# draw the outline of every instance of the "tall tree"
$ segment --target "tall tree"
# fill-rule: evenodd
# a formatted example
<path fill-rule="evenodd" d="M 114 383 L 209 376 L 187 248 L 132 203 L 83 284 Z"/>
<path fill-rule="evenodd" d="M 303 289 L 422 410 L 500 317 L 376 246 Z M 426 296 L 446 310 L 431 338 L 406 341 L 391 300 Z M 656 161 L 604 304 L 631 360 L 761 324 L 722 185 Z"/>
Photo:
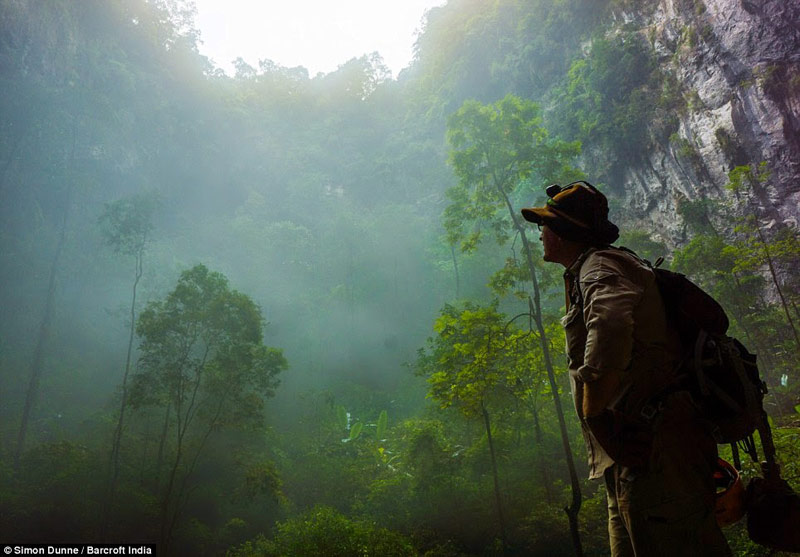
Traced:
<path fill-rule="evenodd" d="M 49 277 L 43 313 L 40 323 L 36 342 L 30 368 L 30 376 L 25 398 L 14 457 L 14 468 L 18 469 L 27 436 L 29 421 L 38 397 L 41 377 L 43 370 L 46 345 L 49 340 L 56 300 L 56 281 L 66 240 L 73 195 L 77 179 L 75 175 L 75 166 L 76 132 L 73 131 L 71 145 L 67 161 L 62 170 L 62 178 L 66 184 L 55 249 L 50 264 Z"/>
<path fill-rule="evenodd" d="M 265 346 L 262 341 L 262 317 L 258 306 L 247 296 L 229 288 L 227 279 L 219 273 L 211 272 L 201 264 L 183 272 L 174 290 L 163 300 L 150 303 L 137 320 L 136 333 L 141 338 L 139 366 L 131 390 L 131 403 L 137 406 L 154 405 L 166 406 L 172 418 L 174 438 L 167 483 L 161 495 L 161 545 L 168 548 L 186 496 L 188 482 L 208 440 L 214 431 L 224 427 L 242 427 L 259 423 L 263 418 L 264 397 L 272 396 L 278 383 L 277 375 L 288 366 L 280 349 Z"/>
<path fill-rule="evenodd" d="M 766 268 L 779 300 L 795 343 L 795 351 L 800 355 L 800 334 L 789 309 L 791 301 L 785 293 L 778 275 L 775 255 L 778 253 L 796 260 L 800 255 L 800 245 L 795 234 L 787 231 L 777 237 L 778 243 L 772 238 L 768 238 L 766 233 L 767 223 L 762 222 L 759 216 L 760 208 L 754 198 L 760 194 L 771 173 L 767 167 L 764 161 L 755 170 L 749 166 L 738 166 L 729 173 L 728 189 L 734 194 L 737 204 L 745 203 L 746 208 L 735 230 L 743 239 L 737 244 L 737 270 L 748 269 Z"/>
<path fill-rule="evenodd" d="M 468 418 L 478 417 L 483 421 L 491 461 L 496 509 L 503 543 L 507 543 L 507 527 L 504 514 L 490 412 L 490 406 L 499 399 L 514 395 L 516 385 L 532 382 L 528 378 L 532 373 L 530 357 L 532 336 L 510 325 L 495 306 L 481 307 L 467 303 L 463 310 L 447 304 L 433 326 L 437 336 L 430 340 L 428 350 L 420 353 L 418 368 L 420 373 L 427 375 L 430 388 L 429 396 L 437 401 L 442 408 L 457 407 Z"/>
<path fill-rule="evenodd" d="M 463 250 L 473 249 L 486 231 L 493 233 L 498 243 L 505 244 L 512 235 L 518 236 L 523 244 L 524 264 L 532 285 L 531 314 L 536 326 L 551 388 L 572 488 L 572 502 L 566 509 L 576 554 L 582 554 L 578 525 L 578 515 L 581 504 L 581 493 L 569 440 L 543 316 L 539 283 L 532 247 L 528 239 L 526 225 L 514 203 L 521 196 L 533 197 L 528 185 L 534 182 L 545 183 L 577 179 L 581 174 L 569 164 L 579 153 L 579 144 L 550 139 L 547 130 L 543 127 L 539 105 L 510 95 L 494 104 L 484 105 L 476 101 L 468 101 L 449 119 L 447 135 L 451 147 L 450 162 L 460 183 L 447 191 L 452 204 L 445 209 L 444 220 L 451 242 L 460 241 Z"/>
<path fill-rule="evenodd" d="M 155 207 L 155 198 L 151 195 L 139 195 L 123 199 L 107 204 L 99 220 L 106 243 L 118 254 L 133 257 L 134 268 L 129 318 L 129 333 L 124 370 L 122 381 L 120 406 L 112 441 L 112 446 L 109 461 L 109 476 L 108 491 L 105 501 L 106 508 L 102 518 L 103 523 L 102 532 L 105 533 L 110 514 L 109 505 L 114 499 L 119 472 L 119 452 L 122 436 L 125 413 L 128 399 L 128 380 L 131 367 L 135 328 L 137 288 L 143 273 L 143 260 L 145 248 L 152 228 L 152 218 Z"/>

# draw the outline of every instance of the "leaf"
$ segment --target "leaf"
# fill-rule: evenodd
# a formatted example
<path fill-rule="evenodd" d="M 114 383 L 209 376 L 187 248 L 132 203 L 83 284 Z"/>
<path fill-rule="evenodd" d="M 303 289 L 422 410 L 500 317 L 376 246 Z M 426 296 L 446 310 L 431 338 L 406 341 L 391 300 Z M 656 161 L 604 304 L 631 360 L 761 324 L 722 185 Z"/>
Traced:
<path fill-rule="evenodd" d="M 379 440 L 384 438 L 386 432 L 388 421 L 388 417 L 387 412 L 388 411 L 384 410 L 380 413 L 377 424 L 376 435 Z"/>
<path fill-rule="evenodd" d="M 800 413 L 800 404 L 794 406 L 794 409 L 796 413 Z"/>
<path fill-rule="evenodd" d="M 360 422 L 356 422 L 352 427 L 350 431 L 349 440 L 352 441 L 356 440 L 359 436 L 362 430 L 363 426 L 364 425 Z"/>

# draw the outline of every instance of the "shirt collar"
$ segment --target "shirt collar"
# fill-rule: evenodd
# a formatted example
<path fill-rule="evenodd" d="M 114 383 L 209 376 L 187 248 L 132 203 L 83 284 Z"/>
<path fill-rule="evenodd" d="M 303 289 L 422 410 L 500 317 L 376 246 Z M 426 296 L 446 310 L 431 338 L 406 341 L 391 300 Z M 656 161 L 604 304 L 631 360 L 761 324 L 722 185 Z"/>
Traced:
<path fill-rule="evenodd" d="M 564 273 L 564 278 L 573 278 L 579 276 L 579 272 L 582 265 L 585 260 L 592 252 L 597 251 L 597 248 L 592 246 L 583 251 L 575 260 L 574 262 L 567 267 Z"/>

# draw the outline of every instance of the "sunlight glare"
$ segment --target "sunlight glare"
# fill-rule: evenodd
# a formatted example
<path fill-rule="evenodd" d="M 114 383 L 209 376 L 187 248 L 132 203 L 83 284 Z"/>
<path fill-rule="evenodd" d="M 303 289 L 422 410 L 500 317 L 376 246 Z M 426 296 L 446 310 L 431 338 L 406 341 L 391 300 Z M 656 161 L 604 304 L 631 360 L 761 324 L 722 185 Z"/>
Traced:
<path fill-rule="evenodd" d="M 324 0 L 263 1 L 253 0 L 196 0 L 198 12 L 197 25 L 201 33 L 200 51 L 229 74 L 233 74 L 233 61 L 239 56 L 256 68 L 260 59 L 268 59 L 286 67 L 305 66 L 311 75 L 335 71 L 338 66 L 353 58 L 378 51 L 395 78 L 411 62 L 416 34 L 421 28 L 424 13 L 430 8 L 444 4 L 446 0 L 342 0 L 335 2 Z"/>

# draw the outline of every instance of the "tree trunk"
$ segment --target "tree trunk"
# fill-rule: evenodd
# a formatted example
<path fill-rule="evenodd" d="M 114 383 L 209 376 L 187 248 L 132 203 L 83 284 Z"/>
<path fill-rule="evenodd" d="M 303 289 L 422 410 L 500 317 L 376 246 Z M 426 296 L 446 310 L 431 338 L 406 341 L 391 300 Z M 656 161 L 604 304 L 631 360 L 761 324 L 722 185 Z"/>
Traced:
<path fill-rule="evenodd" d="M 570 505 L 564 509 L 568 519 L 575 553 L 578 557 L 583 555 L 582 547 L 578 525 L 578 517 L 582 501 L 582 496 L 570 444 L 563 411 L 549 349 L 547 338 L 542 319 L 540 293 L 531 248 L 526 235 L 524 226 L 519 220 L 506 194 L 498 186 L 498 190 L 504 199 L 514 226 L 519 233 L 521 238 L 532 283 L 534 295 L 533 300 L 529 299 L 529 305 L 537 330 L 539 337 L 557 416 L 562 443 L 571 483 L 572 499 Z"/>
<path fill-rule="evenodd" d="M 764 348 L 757 336 L 752 333 L 747 323 L 742 308 L 735 303 L 732 307 L 734 319 L 744 333 L 748 343 L 756 352 L 761 363 L 759 370 L 762 378 L 766 384 L 772 387 L 773 383 L 771 372 L 776 366 L 769 355 L 769 351 Z M 782 419 L 783 413 L 781 405 L 778 400 L 774 389 L 770 387 L 768 391 Z M 736 273 L 732 273 L 737 288 L 742 289 L 741 283 Z"/>
<path fill-rule="evenodd" d="M 456 299 L 460 299 L 460 281 L 458 265 L 454 245 L 450 245 L 455 277 L 455 283 Z"/>
<path fill-rule="evenodd" d="M 531 394 L 531 404 L 534 420 L 535 442 L 539 450 L 537 453 L 537 466 L 544 481 L 543 483 L 545 490 L 546 500 L 548 504 L 553 504 L 554 498 L 552 491 L 552 482 L 550 481 L 548 468 L 545 462 L 542 452 L 543 435 L 540 422 L 539 411 L 535 397 Z"/>
<path fill-rule="evenodd" d="M 155 437 L 152 433 L 153 420 L 146 419 L 145 425 L 142 437 L 141 450 L 141 459 L 138 466 L 139 474 L 139 486 L 144 489 L 147 484 L 145 477 L 145 474 L 148 467 L 148 463 L 153 461 L 149 453 L 150 445 Z"/>
<path fill-rule="evenodd" d="M 179 486 L 177 495 L 173 495 L 179 469 L 183 459 L 186 437 L 197 411 L 198 403 L 197 398 L 202 380 L 203 372 L 210 348 L 206 346 L 204 355 L 195 369 L 195 378 L 191 387 L 192 392 L 184 411 L 183 406 L 183 398 L 186 381 L 181 380 L 174 397 L 177 424 L 176 451 L 162 502 L 160 543 L 168 554 L 172 534 L 180 509 L 180 501 L 187 476 L 185 474 Z M 210 433 L 209 431 L 199 449 L 191 466 L 190 470 L 194 467 L 199 451 Z M 212 428 L 215 421 L 216 417 L 212 422 Z M 175 509 L 170 512 L 171 506 Z"/>
<path fill-rule="evenodd" d="M 531 407 L 534 421 L 535 441 L 537 446 L 541 446 L 542 442 L 542 431 L 540 422 L 538 405 L 536 403 L 536 397 L 531 393 Z"/>
<path fill-rule="evenodd" d="M 769 247 L 764 237 L 758 222 L 754 222 L 758 235 L 759 239 L 763 247 L 764 253 L 768 266 L 772 280 L 780 300 L 783 309 L 793 334 L 797 351 L 800 353 L 800 337 L 794 323 L 776 273 L 771 255 L 769 251 Z"/>
<path fill-rule="evenodd" d="M 499 477 L 496 460 L 496 455 L 491 432 L 490 421 L 488 412 L 481 401 L 481 410 L 487 435 L 487 439 L 490 452 L 493 475 L 495 497 L 499 523 L 501 532 L 501 538 L 504 550 L 507 546 L 507 541 L 505 521 L 503 512 L 502 501 L 499 483 Z"/>
<path fill-rule="evenodd" d="M 159 445 L 156 462 L 154 487 L 157 492 L 160 487 L 160 482 L 161 470 L 163 465 L 165 445 L 169 426 L 171 407 L 171 399 L 166 408 L 166 409 Z"/>
<path fill-rule="evenodd" d="M 169 552 L 169 546 L 172 540 L 171 536 L 188 496 L 186 489 L 188 479 L 194 470 L 201 454 L 207 442 L 217 425 L 227 398 L 228 390 L 221 398 L 213 418 L 204 433 L 188 465 L 183 472 L 179 482 L 177 472 L 183 456 L 183 440 L 191 421 L 195 404 L 195 398 L 199 385 L 199 378 L 189 406 L 186 412 L 182 430 L 179 430 L 178 451 L 170 474 L 170 478 L 162 505 L 161 536 L 161 544 L 165 552 Z"/>
<path fill-rule="evenodd" d="M 31 414 L 37 398 L 42 371 L 45 346 L 49 337 L 55 301 L 56 277 L 65 242 L 74 181 L 69 175 L 59 235 L 52 261 L 49 276 L 48 287 L 42 319 L 30 369 L 30 378 L 25 400 L 14 456 L 14 471 L 18 470 L 24 446 Z M 72 154 L 70 156 L 70 168 L 74 160 L 74 153 L 75 147 L 73 138 Z"/>
<path fill-rule="evenodd" d="M 143 247 L 140 248 L 136 255 L 135 279 L 133 283 L 130 311 L 130 328 L 125 367 L 122 384 L 122 391 L 119 415 L 112 441 L 112 448 L 110 458 L 110 476 L 107 497 L 104 504 L 105 508 L 101 530 L 101 539 L 104 539 L 112 511 L 111 504 L 114 498 L 119 475 L 119 451 L 121 442 L 127 398 L 127 381 L 129 376 L 135 331 L 135 311 L 137 287 L 142 275 L 142 269 Z"/>
<path fill-rule="evenodd" d="M 161 528 L 160 533 L 160 545 L 164 552 L 168 552 L 168 548 L 171 536 L 173 521 L 170 511 L 170 507 L 173 502 L 172 494 L 178 469 L 182 459 L 181 442 L 179 441 L 175 457 L 170 472 L 168 483 L 162 500 L 160 524 Z"/>
<path fill-rule="evenodd" d="M 175 407 L 177 424 L 176 429 L 176 447 L 175 456 L 172 463 L 166 488 L 162 499 L 160 523 L 160 545 L 164 551 L 168 553 L 170 540 L 172 531 L 172 520 L 170 508 L 173 503 L 173 497 L 172 497 L 178 470 L 181 464 L 184 446 L 183 443 L 190 421 L 191 407 L 194 401 L 194 396 L 192 402 L 186 412 L 186 416 L 182 415 L 182 405 L 181 400 L 183 387 L 179 385 L 177 394 L 175 397 L 176 402 Z M 199 378 L 195 385 L 195 394 L 199 383 Z"/>

